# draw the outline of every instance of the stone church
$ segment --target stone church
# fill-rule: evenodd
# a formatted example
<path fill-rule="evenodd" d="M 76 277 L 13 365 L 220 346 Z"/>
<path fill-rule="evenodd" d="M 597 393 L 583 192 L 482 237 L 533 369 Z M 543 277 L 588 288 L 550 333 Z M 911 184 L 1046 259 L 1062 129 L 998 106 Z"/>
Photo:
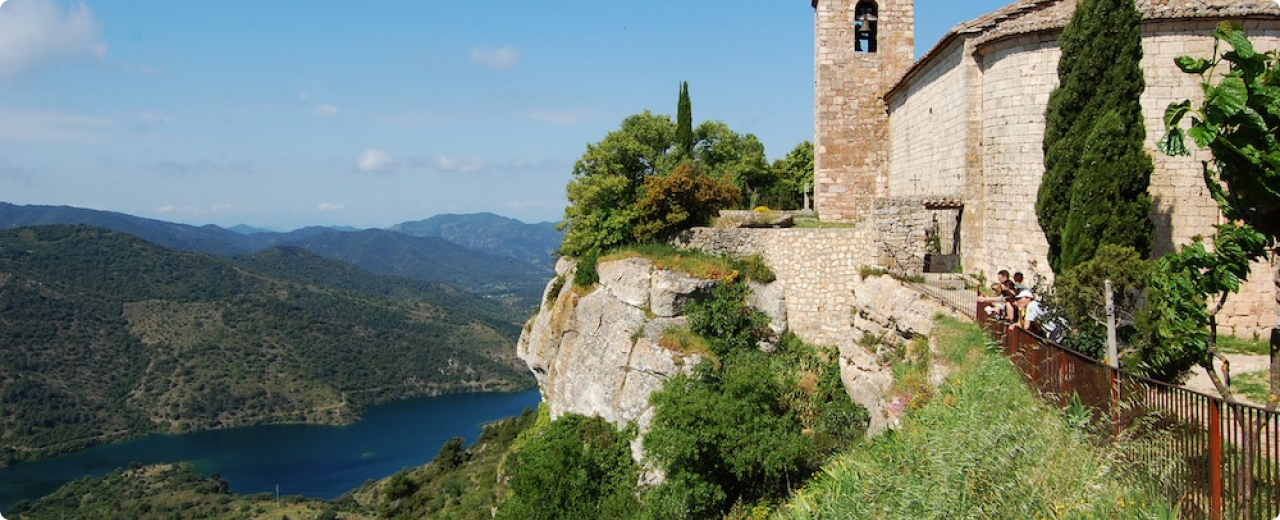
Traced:
<path fill-rule="evenodd" d="M 815 208 L 825 221 L 861 222 L 876 229 L 882 265 L 923 264 L 925 228 L 940 229 L 941 250 L 957 255 L 963 272 L 1024 271 L 1036 282 L 1052 279 L 1046 258 L 1048 246 L 1033 209 L 1044 168 L 1042 146 L 1048 97 L 1057 83 L 1058 39 L 1076 7 L 1076 0 L 1022 0 L 953 28 L 919 60 L 914 59 L 914 2 L 910 0 L 815 0 Z M 1168 252 L 1198 235 L 1209 235 L 1221 218 L 1202 181 L 1200 162 L 1209 156 L 1170 158 L 1156 151 L 1155 142 L 1164 132 L 1162 116 L 1169 102 L 1198 98 L 1198 77 L 1182 74 L 1172 62 L 1179 55 L 1210 56 L 1213 46 L 1212 31 L 1224 19 L 1243 24 L 1259 51 L 1280 48 L 1280 8 L 1275 0 L 1136 0 L 1143 20 L 1145 91 L 1141 101 L 1146 117 L 1147 146 L 1156 165 L 1150 185 L 1156 234 L 1156 255 Z M 1275 323 L 1273 274 L 1267 264 L 1258 264 L 1244 289 L 1220 315 L 1221 331 L 1241 336 L 1264 335 Z"/>

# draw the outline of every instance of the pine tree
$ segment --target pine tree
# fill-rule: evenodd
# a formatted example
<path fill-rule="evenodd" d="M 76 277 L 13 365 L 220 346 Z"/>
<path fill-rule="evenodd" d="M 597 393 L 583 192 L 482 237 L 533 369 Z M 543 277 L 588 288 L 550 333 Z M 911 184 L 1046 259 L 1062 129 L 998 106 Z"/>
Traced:
<path fill-rule="evenodd" d="M 1149 216 L 1151 201 L 1148 190 L 1153 164 L 1143 145 L 1146 133 L 1139 101 L 1145 85 L 1141 64 L 1141 16 L 1132 0 L 1081 0 L 1060 41 L 1062 53 L 1058 67 L 1059 85 L 1050 96 L 1043 146 L 1046 170 L 1039 190 L 1036 208 L 1039 223 L 1049 243 L 1049 263 L 1057 275 L 1092 258 L 1099 245 L 1110 244 L 1133 247 L 1144 259 L 1150 255 L 1153 229 Z"/>
<path fill-rule="evenodd" d="M 691 158 L 694 144 L 691 107 L 687 82 L 682 82 L 679 96 L 677 112 L 676 145 L 680 154 L 686 158 Z"/>

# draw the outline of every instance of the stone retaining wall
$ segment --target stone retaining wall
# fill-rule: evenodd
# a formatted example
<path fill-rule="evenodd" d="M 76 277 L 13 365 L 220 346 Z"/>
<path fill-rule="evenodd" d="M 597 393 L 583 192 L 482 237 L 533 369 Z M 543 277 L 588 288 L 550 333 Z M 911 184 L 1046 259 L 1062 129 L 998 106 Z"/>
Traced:
<path fill-rule="evenodd" d="M 676 241 L 679 246 L 700 249 L 714 254 L 745 255 L 760 254 L 768 265 L 772 267 L 784 287 L 787 317 L 792 331 L 810 342 L 835 345 L 849 333 L 854 312 L 854 291 L 861 278 L 859 274 L 864 267 L 876 264 L 877 244 L 868 230 L 857 228 L 823 229 L 738 229 L 696 228 L 681 235 Z"/>

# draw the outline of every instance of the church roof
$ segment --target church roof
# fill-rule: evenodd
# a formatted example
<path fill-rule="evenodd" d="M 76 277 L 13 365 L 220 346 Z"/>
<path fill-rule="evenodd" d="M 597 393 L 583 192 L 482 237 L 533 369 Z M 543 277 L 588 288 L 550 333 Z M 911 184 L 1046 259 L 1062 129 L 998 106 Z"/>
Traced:
<path fill-rule="evenodd" d="M 979 34 L 979 44 L 1001 38 L 1027 33 L 1061 29 L 1067 25 L 1077 4 L 1077 0 L 1019 0 L 1003 8 L 952 28 L 952 34 Z M 1136 0 L 1136 6 L 1145 20 L 1237 18 L 1255 15 L 1280 15 L 1280 6 L 1273 0 Z"/>
<path fill-rule="evenodd" d="M 944 37 L 907 71 L 894 88 L 889 89 L 889 96 L 936 55 L 958 38 L 974 38 L 974 43 L 978 45 L 1013 36 L 1048 31 L 1058 31 L 1065 27 L 1074 13 L 1077 0 L 1017 0 L 1007 6 L 970 21 L 955 26 Z M 1256 16 L 1275 17 L 1280 16 L 1280 5 L 1274 0 L 1136 0 L 1136 5 L 1145 20 L 1205 19 L 1238 18 Z"/>

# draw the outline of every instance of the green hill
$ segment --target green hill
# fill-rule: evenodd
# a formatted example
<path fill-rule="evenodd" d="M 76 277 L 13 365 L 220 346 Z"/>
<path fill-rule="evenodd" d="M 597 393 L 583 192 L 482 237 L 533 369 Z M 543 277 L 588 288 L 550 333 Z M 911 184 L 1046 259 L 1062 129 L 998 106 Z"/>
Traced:
<path fill-rule="evenodd" d="M 392 299 L 378 293 L 376 277 L 370 277 L 366 290 L 342 287 L 343 282 L 319 283 L 326 276 L 310 271 L 324 266 L 333 277 L 343 268 L 302 256 L 297 262 L 266 256 L 233 260 L 165 249 L 129 235 L 85 226 L 44 226 L 0 231 L 0 463 L 39 457 L 151 433 L 281 422 L 350 422 L 365 406 L 400 398 L 469 390 L 511 390 L 531 387 L 532 381 L 510 352 L 519 330 L 504 307 L 439 285 L 405 288 Z M 255 262 L 293 273 L 287 277 L 266 274 L 253 268 Z"/>
<path fill-rule="evenodd" d="M 466 215 L 448 214 L 439 215 L 423 220 L 406 222 L 392 226 L 390 230 L 418 237 L 439 237 L 462 246 L 496 255 L 519 259 L 549 269 L 553 267 L 556 252 L 562 240 L 563 236 L 554 223 L 547 222 L 531 224 L 489 213 L 479 213 Z"/>

